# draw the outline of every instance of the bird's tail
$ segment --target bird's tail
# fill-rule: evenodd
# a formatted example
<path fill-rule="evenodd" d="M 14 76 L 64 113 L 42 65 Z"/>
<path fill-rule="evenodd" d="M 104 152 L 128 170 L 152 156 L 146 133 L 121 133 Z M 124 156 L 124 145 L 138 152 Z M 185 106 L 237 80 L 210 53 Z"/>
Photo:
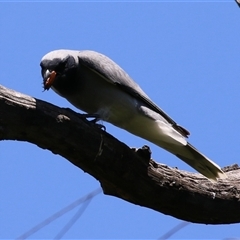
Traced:
<path fill-rule="evenodd" d="M 215 181 L 219 178 L 224 179 L 222 178 L 226 178 L 226 176 L 219 166 L 208 158 L 202 154 L 195 148 L 190 144 L 188 142 L 187 145 L 178 147 L 178 151 L 174 153 L 176 156 L 185 162 L 199 172 L 205 176 L 209 179 Z"/>

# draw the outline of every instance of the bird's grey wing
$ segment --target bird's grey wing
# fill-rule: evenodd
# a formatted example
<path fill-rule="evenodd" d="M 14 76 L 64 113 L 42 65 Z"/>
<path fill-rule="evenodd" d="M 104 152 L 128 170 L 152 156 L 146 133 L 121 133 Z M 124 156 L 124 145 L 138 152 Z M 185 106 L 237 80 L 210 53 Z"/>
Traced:
<path fill-rule="evenodd" d="M 176 130 L 186 138 L 190 133 L 184 128 L 180 126 L 172 119 L 161 109 L 153 102 L 151 100 L 140 87 L 140 86 L 133 81 L 130 77 L 122 68 L 109 58 L 102 54 L 92 51 L 85 50 L 78 53 L 78 59 L 80 64 L 82 64 L 103 77 L 107 81 L 112 84 L 114 84 L 120 88 L 124 91 L 138 99 L 144 102 L 149 108 L 158 113 L 168 121 L 172 126 Z"/>

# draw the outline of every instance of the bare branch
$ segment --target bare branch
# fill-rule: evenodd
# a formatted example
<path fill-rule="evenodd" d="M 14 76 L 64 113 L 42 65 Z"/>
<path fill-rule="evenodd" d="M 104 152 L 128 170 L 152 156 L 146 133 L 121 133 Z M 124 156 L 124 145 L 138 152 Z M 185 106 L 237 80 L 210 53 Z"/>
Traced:
<path fill-rule="evenodd" d="M 157 163 L 150 158 L 150 150 L 146 147 L 137 150 L 130 148 L 107 133 L 94 124 L 85 120 L 82 116 L 69 109 L 60 108 L 51 104 L 14 91 L 0 86 L 0 140 L 13 140 L 26 141 L 35 144 L 41 148 L 50 150 L 52 153 L 61 155 L 69 161 L 94 177 L 100 182 L 104 192 L 106 194 L 118 197 L 135 204 L 153 209 L 162 213 L 173 216 L 177 218 L 196 223 L 215 224 L 227 224 L 240 222 L 240 170 L 237 165 L 226 168 L 228 179 L 213 183 L 208 180 L 199 174 L 195 174 L 169 167 L 165 165 Z"/>

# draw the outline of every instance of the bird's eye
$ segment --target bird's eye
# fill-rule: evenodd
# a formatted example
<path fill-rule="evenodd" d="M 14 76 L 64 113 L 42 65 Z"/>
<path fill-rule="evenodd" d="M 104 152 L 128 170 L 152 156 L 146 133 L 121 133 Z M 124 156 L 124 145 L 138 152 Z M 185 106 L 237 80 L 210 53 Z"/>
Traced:
<path fill-rule="evenodd" d="M 59 73 L 62 73 L 65 69 L 66 63 L 68 62 L 65 61 L 60 62 L 55 68 L 55 71 Z"/>

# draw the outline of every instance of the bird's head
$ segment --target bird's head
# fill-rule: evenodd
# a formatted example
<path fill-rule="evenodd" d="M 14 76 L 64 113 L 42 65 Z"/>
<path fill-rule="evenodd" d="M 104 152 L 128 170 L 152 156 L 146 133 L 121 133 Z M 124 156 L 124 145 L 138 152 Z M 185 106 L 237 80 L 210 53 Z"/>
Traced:
<path fill-rule="evenodd" d="M 60 93 L 70 89 L 72 85 L 71 82 L 72 80 L 73 82 L 77 74 L 78 68 L 78 59 L 75 51 L 65 50 L 56 50 L 46 54 L 42 59 L 40 64 L 41 68 L 41 72 L 43 79 L 43 86 L 44 90 L 49 90 L 49 88 L 53 88 L 56 92 Z"/>

